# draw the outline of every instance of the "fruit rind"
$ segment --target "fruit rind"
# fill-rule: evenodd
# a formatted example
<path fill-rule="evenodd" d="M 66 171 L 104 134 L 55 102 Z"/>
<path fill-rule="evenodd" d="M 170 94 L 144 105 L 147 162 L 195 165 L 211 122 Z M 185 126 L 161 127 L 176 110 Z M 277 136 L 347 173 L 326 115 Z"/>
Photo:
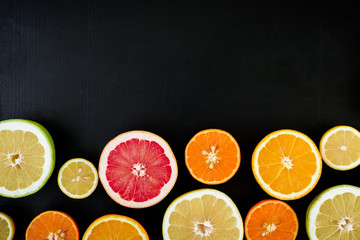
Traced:
<path fill-rule="evenodd" d="M 218 198 L 225 200 L 228 205 L 232 210 L 234 213 L 233 217 L 234 216 L 237 220 L 237 225 L 239 229 L 240 233 L 239 234 L 239 239 L 243 239 L 244 234 L 243 223 L 241 215 L 236 205 L 229 196 L 222 192 L 218 190 L 207 188 L 203 188 L 205 189 L 201 189 L 193 190 L 182 195 L 173 200 L 166 210 L 163 219 L 162 231 L 164 240 L 170 240 L 167 230 L 169 227 L 169 219 L 171 214 L 175 209 L 178 203 L 184 200 L 191 200 L 195 198 L 201 198 L 202 196 L 207 194 L 212 195 Z"/>
<path fill-rule="evenodd" d="M 74 158 L 69 160 L 65 163 L 63 165 L 60 169 L 58 175 L 58 179 L 57 179 L 60 190 L 66 195 L 71 198 L 76 199 L 83 199 L 91 195 L 95 190 L 98 184 L 98 174 L 97 170 L 93 164 L 89 161 L 85 159 L 81 158 Z M 90 167 L 91 167 L 95 176 L 94 178 L 95 182 L 91 189 L 85 194 L 81 195 L 74 195 L 67 191 L 61 183 L 61 179 L 62 173 L 66 168 L 69 164 L 75 163 L 76 162 L 81 162 L 85 163 Z"/>
<path fill-rule="evenodd" d="M 336 170 L 345 171 L 353 169 L 358 166 L 360 165 L 360 158 L 356 161 L 349 165 L 337 165 L 333 163 L 326 157 L 325 150 L 325 144 L 330 136 L 336 132 L 341 131 L 350 131 L 356 135 L 360 138 L 360 132 L 356 129 L 352 127 L 344 125 L 340 125 L 332 128 L 325 132 L 320 141 L 320 151 L 322 158 L 327 165 L 331 168 L 335 169 Z"/>
<path fill-rule="evenodd" d="M 278 130 L 269 134 L 262 139 L 258 144 L 255 149 L 252 156 L 252 168 L 253 174 L 256 180 L 259 184 L 262 189 L 271 196 L 278 199 L 283 200 L 295 200 L 300 198 L 311 192 L 318 182 L 320 178 L 322 170 L 322 161 L 320 153 L 315 144 L 307 135 L 298 131 L 294 130 L 286 129 Z M 291 134 L 301 138 L 307 142 L 311 148 L 313 153 L 316 155 L 316 159 L 317 163 L 316 164 L 318 167 L 316 171 L 313 175 L 310 184 L 306 188 L 299 192 L 289 194 L 285 194 L 279 193 L 271 189 L 267 183 L 262 179 L 260 174 L 258 170 L 258 163 L 256 160 L 258 157 L 261 149 L 267 144 L 269 140 L 283 134 Z"/>
<path fill-rule="evenodd" d="M 344 185 L 339 185 L 332 187 L 329 188 L 323 191 L 314 198 L 309 205 L 306 214 L 306 231 L 308 236 L 310 240 L 316 240 L 318 239 L 315 234 L 316 230 L 316 218 L 320 208 L 323 203 L 328 199 L 335 197 L 336 195 L 343 194 L 348 192 L 352 193 L 357 196 L 360 196 L 360 188 L 352 185 L 342 184 Z"/>
<path fill-rule="evenodd" d="M 11 240 L 14 238 L 15 232 L 15 225 L 13 219 L 8 215 L 2 212 L 0 212 L 1 219 L 3 219 L 8 223 L 10 231 L 10 235 L 9 235 L 8 239 Z"/>
<path fill-rule="evenodd" d="M 4 188 L 5 187 L 0 187 L 0 196 L 12 198 L 18 198 L 27 196 L 35 193 L 41 189 L 47 182 L 53 172 L 55 165 L 55 149 L 53 140 L 49 132 L 40 124 L 36 122 L 30 120 L 20 119 L 8 119 L 0 122 L 0 131 L 5 130 L 17 130 L 30 131 L 35 134 L 38 138 L 39 142 L 43 145 L 45 152 L 44 156 L 45 162 L 43 168 L 43 173 L 39 180 L 33 183 L 29 187 L 25 188 L 26 191 L 22 190 L 10 191 Z"/>

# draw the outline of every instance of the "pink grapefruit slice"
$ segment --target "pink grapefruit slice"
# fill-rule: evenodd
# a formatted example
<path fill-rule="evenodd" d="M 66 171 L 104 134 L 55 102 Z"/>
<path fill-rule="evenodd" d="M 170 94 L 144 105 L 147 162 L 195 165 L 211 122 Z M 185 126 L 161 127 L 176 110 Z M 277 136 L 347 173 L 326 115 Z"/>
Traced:
<path fill-rule="evenodd" d="M 168 143 L 158 135 L 145 131 L 131 131 L 119 135 L 109 142 L 105 147 L 101 155 L 99 165 L 99 177 L 102 184 L 109 196 L 115 201 L 121 205 L 131 208 L 143 208 L 151 206 L 161 201 L 171 190 L 176 182 L 178 171 L 176 159 Z"/>

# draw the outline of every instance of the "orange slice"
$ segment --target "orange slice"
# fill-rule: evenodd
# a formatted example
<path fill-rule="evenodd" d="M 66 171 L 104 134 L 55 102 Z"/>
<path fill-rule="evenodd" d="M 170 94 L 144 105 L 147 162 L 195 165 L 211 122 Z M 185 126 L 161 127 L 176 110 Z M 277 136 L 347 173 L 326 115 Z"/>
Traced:
<path fill-rule="evenodd" d="M 185 154 L 185 163 L 191 175 L 197 180 L 206 184 L 220 184 L 225 182 L 235 175 L 240 165 L 240 148 L 234 137 L 225 131 L 217 129 L 207 129 L 199 132 L 190 140 L 186 147 Z"/>
<path fill-rule="evenodd" d="M 249 211 L 245 220 L 245 235 L 247 240 L 254 240 L 261 239 L 265 240 L 269 239 L 274 240 L 295 240 L 298 232 L 299 225 L 297 216 L 293 209 L 289 205 L 284 202 L 279 200 L 270 199 L 261 201 L 253 206 Z"/>
<path fill-rule="evenodd" d="M 252 171 L 257 181 L 264 191 L 276 198 L 284 200 L 293 200 L 303 197 L 313 189 L 317 183 L 320 177 L 322 169 L 322 160 L 319 151 L 313 141 L 304 134 L 293 130 L 279 130 L 267 135 L 255 148 L 252 158 Z"/>
<path fill-rule="evenodd" d="M 35 217 L 29 225 L 26 231 L 26 240 L 52 239 L 65 240 L 79 240 L 79 230 L 77 225 L 73 218 L 67 214 L 59 211 L 46 211 Z"/>
<path fill-rule="evenodd" d="M 101 240 L 112 239 L 120 239 L 143 240 L 149 240 L 147 233 L 140 223 L 133 219 L 125 216 L 113 214 L 109 214 L 101 217 L 95 220 L 88 228 L 84 234 L 83 240 L 96 240 L 103 239 Z"/>

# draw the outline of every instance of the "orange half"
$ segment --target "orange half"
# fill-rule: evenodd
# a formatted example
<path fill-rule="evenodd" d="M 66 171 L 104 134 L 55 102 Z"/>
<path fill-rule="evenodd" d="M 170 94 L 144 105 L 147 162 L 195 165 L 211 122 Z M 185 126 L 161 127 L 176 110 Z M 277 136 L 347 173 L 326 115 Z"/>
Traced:
<path fill-rule="evenodd" d="M 240 149 L 238 144 L 234 137 L 231 136 L 228 132 L 217 129 L 207 129 L 199 132 L 190 140 L 186 147 L 185 154 L 185 163 L 191 175 L 197 180 L 206 184 L 219 184 L 228 181 L 237 171 L 240 165 Z"/>

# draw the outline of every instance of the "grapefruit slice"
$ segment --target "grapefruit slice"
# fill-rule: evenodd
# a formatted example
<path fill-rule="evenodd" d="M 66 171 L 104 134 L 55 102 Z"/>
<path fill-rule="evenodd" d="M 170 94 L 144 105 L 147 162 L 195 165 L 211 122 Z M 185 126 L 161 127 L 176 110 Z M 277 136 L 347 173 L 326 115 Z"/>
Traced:
<path fill-rule="evenodd" d="M 131 131 L 119 135 L 109 142 L 105 147 L 101 155 L 99 165 L 99 177 L 102 184 L 109 196 L 115 201 L 121 205 L 131 208 L 143 208 L 151 206 L 161 201 L 170 192 L 174 185 L 177 178 L 178 171 L 176 159 L 170 147 L 164 139 L 152 133 L 145 131 Z"/>
<path fill-rule="evenodd" d="M 11 119 L 0 122 L 0 196 L 15 198 L 23 197 L 35 193 L 43 187 L 51 175 L 53 171 L 55 163 L 55 153 L 53 140 L 48 132 L 44 127 L 37 123 L 32 121 L 19 119 Z"/>
<path fill-rule="evenodd" d="M 15 225 L 11 217 L 4 213 L 0 212 L 0 240 L 11 240 L 14 238 L 15 230 Z"/>

